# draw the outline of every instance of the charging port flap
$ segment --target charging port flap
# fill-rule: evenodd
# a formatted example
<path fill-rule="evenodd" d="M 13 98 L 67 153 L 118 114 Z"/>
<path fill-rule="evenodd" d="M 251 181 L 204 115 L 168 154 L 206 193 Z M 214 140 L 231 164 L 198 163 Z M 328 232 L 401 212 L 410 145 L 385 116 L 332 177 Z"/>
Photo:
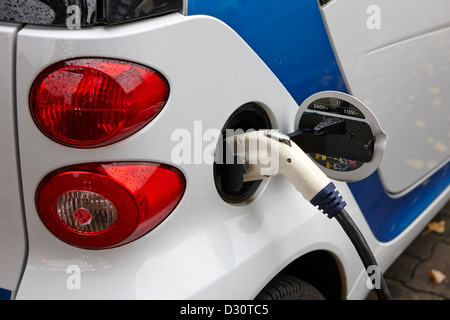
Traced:
<path fill-rule="evenodd" d="M 323 91 L 315 94 L 306 99 L 299 108 L 295 121 L 295 131 L 288 135 L 312 160 L 316 162 L 325 174 L 331 178 L 342 181 L 355 181 L 364 179 L 374 172 L 380 164 L 385 147 L 387 138 L 378 121 L 368 107 L 353 96 L 341 92 L 331 91 Z"/>

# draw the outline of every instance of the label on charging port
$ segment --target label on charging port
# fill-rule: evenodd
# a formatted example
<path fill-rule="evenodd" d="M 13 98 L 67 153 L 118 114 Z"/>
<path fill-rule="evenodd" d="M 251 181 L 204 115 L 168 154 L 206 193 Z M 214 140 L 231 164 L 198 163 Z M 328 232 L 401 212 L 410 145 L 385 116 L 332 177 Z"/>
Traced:
<path fill-rule="evenodd" d="M 336 98 L 331 97 L 329 98 L 322 98 L 315 101 L 308 106 L 307 109 L 337 114 L 358 118 L 365 119 L 363 113 L 357 108 L 353 105 L 346 101 Z"/>
<path fill-rule="evenodd" d="M 317 153 L 310 153 L 310 155 L 316 163 L 328 169 L 336 171 L 352 171 L 357 169 L 361 167 L 364 163 L 364 162 L 346 159 L 344 158 L 339 158 L 331 157 Z"/>

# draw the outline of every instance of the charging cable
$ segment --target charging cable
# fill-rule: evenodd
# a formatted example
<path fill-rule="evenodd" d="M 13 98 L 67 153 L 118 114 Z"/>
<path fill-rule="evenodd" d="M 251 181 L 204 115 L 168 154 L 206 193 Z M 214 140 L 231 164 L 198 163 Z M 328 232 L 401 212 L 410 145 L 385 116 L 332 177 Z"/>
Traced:
<path fill-rule="evenodd" d="M 335 218 L 349 237 L 357 252 L 367 272 L 376 268 L 380 270 L 374 256 L 362 233 L 345 210 L 346 203 L 333 183 L 303 151 L 303 150 L 286 135 L 276 130 L 259 130 L 236 135 L 227 138 L 226 140 L 234 154 L 234 159 L 239 158 L 238 165 L 243 166 L 243 170 L 235 172 L 243 172 L 242 182 L 259 180 L 281 174 L 285 176 L 303 196 L 307 200 L 330 218 Z M 381 271 L 379 271 L 379 286 L 373 286 L 379 300 L 390 300 L 391 296 Z"/>

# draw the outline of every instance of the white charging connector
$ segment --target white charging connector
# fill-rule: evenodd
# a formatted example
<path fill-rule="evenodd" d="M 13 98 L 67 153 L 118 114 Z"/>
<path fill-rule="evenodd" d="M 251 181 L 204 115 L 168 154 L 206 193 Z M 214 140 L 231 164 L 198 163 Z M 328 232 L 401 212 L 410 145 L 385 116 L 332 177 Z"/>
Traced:
<path fill-rule="evenodd" d="M 247 172 L 244 175 L 244 182 L 257 180 L 281 174 L 286 176 L 287 178 L 302 195 L 309 201 L 327 185 L 331 182 L 330 180 L 317 166 L 295 143 L 291 142 L 289 138 L 278 131 L 272 130 L 265 130 L 263 131 L 254 131 L 227 138 L 227 142 L 234 142 L 234 146 L 235 154 L 242 158 L 248 166 Z"/>
<path fill-rule="evenodd" d="M 262 130 L 260 131 L 253 131 L 229 137 L 225 140 L 230 144 L 234 154 L 241 158 L 246 167 L 246 171 L 243 176 L 243 182 L 258 180 L 281 174 L 285 176 L 291 183 L 303 196 L 308 201 L 319 208 L 331 218 L 346 205 L 336 190 L 333 183 L 303 151 L 300 147 L 290 140 L 288 136 L 276 130 Z"/>
<path fill-rule="evenodd" d="M 281 174 L 285 176 L 303 196 L 307 200 L 313 205 L 316 206 L 331 218 L 335 217 L 349 237 L 358 253 L 367 271 L 369 267 L 378 266 L 375 258 L 361 232 L 344 209 L 346 205 L 333 183 L 304 152 L 301 148 L 296 145 L 288 136 L 276 130 L 263 130 L 261 131 L 253 131 L 228 137 L 226 141 L 234 152 L 233 159 L 240 158 L 238 165 L 245 165 L 243 177 L 244 182 L 259 180 Z M 375 288 L 378 298 L 387 300 L 391 299 L 390 292 L 381 273 L 380 278 L 381 287 Z"/>

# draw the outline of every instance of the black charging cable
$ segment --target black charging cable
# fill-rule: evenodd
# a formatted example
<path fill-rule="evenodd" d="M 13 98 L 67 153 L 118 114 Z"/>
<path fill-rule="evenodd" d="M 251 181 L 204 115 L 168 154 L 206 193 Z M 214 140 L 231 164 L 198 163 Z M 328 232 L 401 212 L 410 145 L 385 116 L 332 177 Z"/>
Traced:
<path fill-rule="evenodd" d="M 335 218 L 339 223 L 351 241 L 357 252 L 370 278 L 373 274 L 369 274 L 369 270 L 377 271 L 374 276 L 375 280 L 374 289 L 377 296 L 380 300 L 391 300 L 392 298 L 390 292 L 380 268 L 369 246 L 362 233 L 354 222 L 344 208 L 347 204 L 342 198 L 332 182 L 331 182 L 316 195 L 310 202 L 319 209 L 331 219 Z"/>
<path fill-rule="evenodd" d="M 353 244 L 359 255 L 367 271 L 371 266 L 378 268 L 379 272 L 377 272 L 376 276 L 379 277 L 374 285 L 374 289 L 377 296 L 380 300 L 391 300 L 392 298 L 390 292 L 383 275 L 371 250 L 361 232 L 344 208 L 334 216 L 348 236 Z M 378 283 L 379 287 L 377 288 Z"/>

